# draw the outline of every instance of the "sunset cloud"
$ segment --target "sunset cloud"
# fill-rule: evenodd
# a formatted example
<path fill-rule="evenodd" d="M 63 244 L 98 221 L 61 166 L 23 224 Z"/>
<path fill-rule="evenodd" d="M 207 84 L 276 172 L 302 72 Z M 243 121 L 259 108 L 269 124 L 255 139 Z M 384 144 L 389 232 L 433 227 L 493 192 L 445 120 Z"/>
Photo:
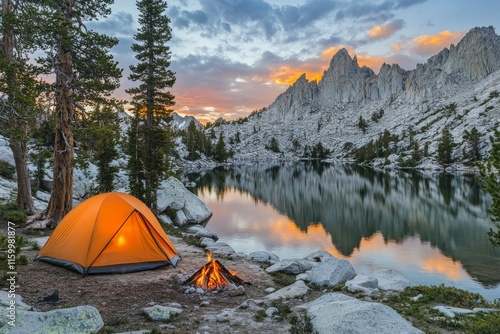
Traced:
<path fill-rule="evenodd" d="M 399 19 L 380 26 L 376 26 L 368 31 L 368 37 L 372 40 L 385 40 L 389 38 L 395 33 L 403 28 L 404 24 L 404 21 Z"/>
<path fill-rule="evenodd" d="M 449 48 L 451 44 L 456 44 L 463 37 L 465 33 L 464 31 L 456 32 L 451 32 L 446 30 L 434 35 L 422 35 L 411 40 L 398 42 L 391 45 L 391 49 L 396 52 L 403 52 L 407 51 L 413 54 L 421 56 L 430 56 L 440 52 L 443 48 L 447 47 Z"/>

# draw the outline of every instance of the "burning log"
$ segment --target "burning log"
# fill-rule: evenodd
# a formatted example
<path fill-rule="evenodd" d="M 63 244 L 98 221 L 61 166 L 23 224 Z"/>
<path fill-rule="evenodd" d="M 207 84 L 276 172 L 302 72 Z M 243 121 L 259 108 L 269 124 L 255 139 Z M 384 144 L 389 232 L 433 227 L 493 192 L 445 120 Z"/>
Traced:
<path fill-rule="evenodd" d="M 208 253 L 208 262 L 188 279 L 183 284 L 194 285 L 201 288 L 206 291 L 211 290 L 218 290 L 227 287 L 231 284 L 241 285 L 245 283 L 242 279 L 237 276 L 235 272 L 230 271 L 217 260 L 212 258 L 211 253 Z"/>

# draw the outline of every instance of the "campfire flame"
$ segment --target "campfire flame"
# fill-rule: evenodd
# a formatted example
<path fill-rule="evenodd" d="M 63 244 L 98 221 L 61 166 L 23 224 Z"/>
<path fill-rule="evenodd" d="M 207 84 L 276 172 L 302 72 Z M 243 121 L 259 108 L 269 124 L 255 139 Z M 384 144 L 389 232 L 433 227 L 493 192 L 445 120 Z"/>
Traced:
<path fill-rule="evenodd" d="M 211 253 L 207 252 L 207 263 L 199 270 L 188 279 L 185 283 L 199 287 L 206 291 L 220 289 L 227 287 L 232 283 L 240 285 L 244 283 L 244 281 L 236 275 L 236 272 L 227 269 L 217 260 L 213 258 Z"/>

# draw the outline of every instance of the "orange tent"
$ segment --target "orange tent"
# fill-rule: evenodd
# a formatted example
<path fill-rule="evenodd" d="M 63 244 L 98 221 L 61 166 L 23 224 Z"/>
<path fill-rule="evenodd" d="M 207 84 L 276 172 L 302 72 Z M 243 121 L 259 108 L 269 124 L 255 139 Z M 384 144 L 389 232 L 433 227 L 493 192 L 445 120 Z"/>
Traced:
<path fill-rule="evenodd" d="M 174 266 L 180 258 L 176 250 L 154 215 L 145 204 L 133 196 L 124 193 L 112 192 L 98 195 L 88 199 L 71 210 L 61 221 L 35 259 L 62 266 L 78 272 L 83 275 L 101 273 L 119 273 L 151 269 L 170 264 Z"/>

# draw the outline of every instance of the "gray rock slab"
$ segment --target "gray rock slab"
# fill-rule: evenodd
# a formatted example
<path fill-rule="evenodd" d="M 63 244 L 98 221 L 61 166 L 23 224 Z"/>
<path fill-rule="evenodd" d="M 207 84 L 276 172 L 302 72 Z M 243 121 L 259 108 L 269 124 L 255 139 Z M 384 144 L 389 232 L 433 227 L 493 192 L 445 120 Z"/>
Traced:
<path fill-rule="evenodd" d="M 291 285 L 285 287 L 265 296 L 264 299 L 269 300 L 289 299 L 302 297 L 303 295 L 307 294 L 310 289 L 303 281 L 297 281 Z"/>
<path fill-rule="evenodd" d="M 447 316 L 453 318 L 457 315 L 464 314 L 472 314 L 473 310 L 448 306 L 444 305 L 439 305 L 441 306 L 435 306 L 434 309 L 438 310 L 438 311 Z"/>
<path fill-rule="evenodd" d="M 148 317 L 153 321 L 168 321 L 174 316 L 178 314 L 182 313 L 182 309 L 172 307 L 157 305 L 153 305 L 155 306 L 143 308 L 143 310 Z"/>
<path fill-rule="evenodd" d="M 0 306 L 3 307 L 9 307 L 13 301 L 16 309 L 22 309 L 31 311 L 35 311 L 31 306 L 24 303 L 23 300 L 22 296 L 18 293 L 14 294 L 10 294 L 6 291 L 0 290 Z"/>
<path fill-rule="evenodd" d="M 235 253 L 234 249 L 228 244 L 223 242 L 216 242 L 214 243 L 209 245 L 205 248 L 206 250 L 211 252 L 215 255 L 230 255 Z"/>
<path fill-rule="evenodd" d="M 395 271 L 391 269 L 380 269 L 375 271 L 371 274 L 378 280 L 378 285 L 377 287 L 381 290 L 391 291 L 395 291 L 402 292 L 405 288 L 410 287 L 416 285 Z"/>
<path fill-rule="evenodd" d="M 11 326 L 3 319 L 8 319 L 9 310 L 3 306 L 0 310 L 0 316 L 2 320 L 0 322 L 0 333 L 20 334 L 33 333 L 61 333 L 84 334 L 97 333 L 104 325 L 102 318 L 97 309 L 92 306 L 78 306 L 78 307 L 59 309 L 43 312 L 28 311 L 23 309 L 16 309 L 15 326 Z"/>
<path fill-rule="evenodd" d="M 309 282 L 322 286 L 334 286 L 345 282 L 356 277 L 356 272 L 348 260 L 342 259 L 342 260 L 322 262 L 316 266 L 312 268 L 308 274 L 308 278 Z"/>
<path fill-rule="evenodd" d="M 161 183 L 158 192 L 158 212 L 162 213 L 170 210 L 179 212 L 181 210 L 184 214 L 188 223 L 202 223 L 208 220 L 212 216 L 212 211 L 207 207 L 203 201 L 191 192 L 177 179 L 173 177 L 170 177 Z M 175 218 L 173 223 L 176 223 Z"/>
<path fill-rule="evenodd" d="M 248 259 L 261 263 L 269 263 L 273 264 L 278 262 L 280 261 L 279 257 L 275 254 L 264 251 L 256 251 L 249 254 L 248 255 Z"/>
<path fill-rule="evenodd" d="M 205 238 L 210 238 L 216 241 L 217 239 L 218 241 L 218 236 L 212 231 L 208 229 L 202 228 L 195 233 L 195 234 L 196 237 L 200 238 L 207 237 Z"/>
<path fill-rule="evenodd" d="M 332 261 L 339 260 L 333 256 L 329 253 L 323 250 L 319 250 L 310 254 L 303 259 L 305 259 L 316 262 L 323 262 Z"/>
<path fill-rule="evenodd" d="M 266 269 L 266 272 L 271 273 L 275 272 L 279 272 L 292 275 L 296 275 L 312 269 L 312 267 L 316 264 L 309 260 L 299 259 L 285 259 L 272 265 Z"/>
<path fill-rule="evenodd" d="M 345 285 L 350 292 L 361 292 L 370 295 L 378 291 L 378 280 L 374 276 L 363 274 L 357 274 L 353 279 L 346 281 Z"/>
<path fill-rule="evenodd" d="M 215 243 L 215 242 L 216 241 L 211 238 L 210 238 L 205 237 L 200 239 L 200 246 L 205 247 L 207 247 Z"/>
<path fill-rule="evenodd" d="M 401 334 L 422 334 L 423 332 L 413 326 L 390 307 L 379 303 L 369 302 L 362 301 L 340 293 L 329 293 L 303 306 L 307 311 L 308 315 L 312 318 L 312 323 L 314 330 L 321 334 L 345 333 L 388 334 L 392 334 L 396 333 Z"/>

